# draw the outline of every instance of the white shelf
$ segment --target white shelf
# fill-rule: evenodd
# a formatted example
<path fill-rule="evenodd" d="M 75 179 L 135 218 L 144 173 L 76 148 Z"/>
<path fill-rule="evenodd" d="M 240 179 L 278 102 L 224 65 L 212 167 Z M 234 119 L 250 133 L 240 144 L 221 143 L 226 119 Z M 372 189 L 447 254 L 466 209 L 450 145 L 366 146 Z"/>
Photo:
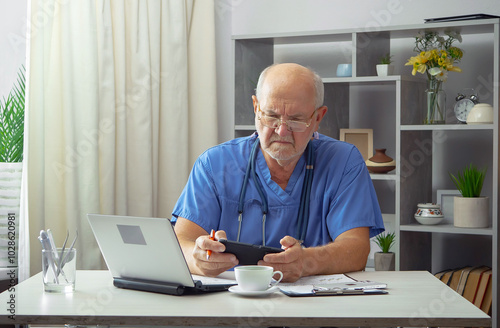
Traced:
<path fill-rule="evenodd" d="M 255 130 L 255 125 L 235 125 L 235 130 L 244 131 L 255 131 L 256 129 Z"/>
<path fill-rule="evenodd" d="M 403 131 L 450 131 L 471 130 L 492 130 L 495 128 L 493 124 L 437 124 L 435 125 L 401 125 L 400 129 Z"/>
<path fill-rule="evenodd" d="M 386 174 L 378 173 L 370 173 L 370 176 L 372 180 L 383 180 L 396 181 L 397 177 L 398 176 L 394 173 L 384 173 Z"/>
<path fill-rule="evenodd" d="M 369 76 L 347 77 L 331 77 L 322 79 L 324 83 L 387 83 L 399 81 L 404 80 L 408 80 L 411 78 L 408 76 L 393 75 L 389 76 L 382 77 L 376 76 Z"/>
<path fill-rule="evenodd" d="M 450 27 L 460 27 L 462 35 L 467 34 L 474 34 L 489 33 L 493 32 L 493 24 L 498 23 L 498 19 L 487 19 L 483 20 L 475 20 L 454 22 L 450 22 L 408 25 L 394 26 L 379 26 L 375 31 L 371 32 L 364 28 L 359 28 L 336 30 L 304 31 L 300 31 L 277 33 L 243 34 L 231 36 L 233 40 L 250 40 L 259 39 L 270 42 L 272 41 L 277 44 L 315 43 L 324 42 L 335 42 L 350 41 L 352 38 L 352 34 L 380 34 L 384 32 L 390 33 L 390 38 L 412 38 L 420 31 L 424 29 L 439 29 L 444 30 Z"/>
<path fill-rule="evenodd" d="M 481 235 L 492 236 L 493 232 L 492 228 L 462 228 L 456 227 L 451 224 L 424 225 L 416 223 L 416 224 L 401 225 L 400 228 L 401 231 L 429 232 L 436 233 L 462 234 L 477 235 Z"/>

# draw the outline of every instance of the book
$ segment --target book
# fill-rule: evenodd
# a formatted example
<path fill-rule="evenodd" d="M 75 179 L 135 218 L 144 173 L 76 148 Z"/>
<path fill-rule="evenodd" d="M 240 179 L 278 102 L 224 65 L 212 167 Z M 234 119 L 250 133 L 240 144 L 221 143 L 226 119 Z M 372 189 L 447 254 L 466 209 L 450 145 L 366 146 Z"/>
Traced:
<path fill-rule="evenodd" d="M 470 273 L 476 267 L 467 267 L 461 270 L 461 272 L 459 282 L 457 287 L 456 290 L 458 294 L 463 295 L 465 287 L 469 277 Z"/>
<path fill-rule="evenodd" d="M 468 268 L 467 267 L 463 268 L 457 269 L 452 272 L 452 275 L 448 283 L 449 287 L 454 290 L 457 291 L 457 290 L 463 269 L 464 270 Z"/>
<path fill-rule="evenodd" d="M 491 275 L 492 271 L 490 270 L 484 272 L 479 283 L 479 287 L 478 288 L 476 297 L 474 301 L 474 305 L 475 305 L 482 310 L 487 313 L 485 310 L 491 310 Z"/>
<path fill-rule="evenodd" d="M 486 292 L 486 290 L 489 284 L 490 278 L 491 280 L 492 270 L 490 269 L 482 273 L 477 289 L 476 294 L 474 297 L 474 301 L 473 302 L 476 307 L 480 308 Z"/>
<path fill-rule="evenodd" d="M 451 278 L 454 271 L 452 270 L 450 270 L 446 272 L 442 275 L 441 280 L 443 282 L 448 285 L 449 285 L 450 279 L 451 281 L 450 277 Z"/>
<path fill-rule="evenodd" d="M 442 276 L 447 272 L 451 270 L 444 270 L 442 271 L 441 271 L 437 273 L 434 275 L 437 279 L 441 280 Z"/>
<path fill-rule="evenodd" d="M 478 290 L 480 280 L 484 272 L 490 269 L 489 267 L 485 266 L 479 266 L 481 267 L 476 267 L 471 270 L 466 281 L 462 296 L 468 300 L 473 303 Z"/>

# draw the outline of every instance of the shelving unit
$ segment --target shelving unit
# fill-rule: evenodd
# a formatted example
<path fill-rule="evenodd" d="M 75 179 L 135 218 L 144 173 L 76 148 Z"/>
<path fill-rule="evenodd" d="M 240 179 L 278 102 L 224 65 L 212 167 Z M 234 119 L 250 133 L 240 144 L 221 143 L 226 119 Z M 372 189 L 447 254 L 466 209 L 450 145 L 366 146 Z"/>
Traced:
<path fill-rule="evenodd" d="M 374 148 L 387 148 L 387 154 L 396 160 L 396 170 L 388 174 L 371 174 L 387 228 L 395 231 L 397 240 L 396 263 L 397 270 L 427 270 L 433 273 L 449 268 L 470 265 L 487 265 L 493 267 L 493 326 L 498 326 L 499 304 L 498 300 L 499 230 L 498 219 L 499 127 L 500 19 L 483 20 L 387 27 L 369 31 L 359 29 L 233 36 L 235 56 L 234 65 L 235 137 L 244 136 L 255 131 L 251 98 L 259 73 L 266 67 L 276 62 L 295 62 L 311 67 L 322 76 L 325 84 L 325 104 L 330 109 L 321 124 L 319 132 L 338 139 L 340 128 L 372 128 L 374 132 Z M 423 125 L 424 91 L 427 84 L 424 78 L 411 76 L 410 68 L 402 66 L 413 53 L 414 35 L 426 29 L 444 31 L 450 29 L 459 30 L 465 40 L 459 46 L 466 49 L 464 58 L 459 66 L 465 71 L 460 77 L 450 76 L 444 87 L 449 87 L 447 104 L 448 110 L 452 109 L 454 94 L 459 87 L 478 86 L 482 93 L 479 101 L 492 103 L 494 110 L 494 123 L 478 125 L 458 124 L 449 113 L 445 125 Z M 451 223 L 432 226 L 420 225 L 413 217 L 418 203 L 436 201 L 436 191 L 442 189 L 455 189 L 447 175 L 460 169 L 472 161 L 478 166 L 488 168 L 487 180 L 483 188 L 483 195 L 490 197 L 491 226 L 484 229 L 467 229 L 454 227 Z M 397 76 L 377 77 L 375 67 L 379 58 L 389 52 L 399 58 Z M 352 77 L 336 77 L 335 70 L 339 63 L 352 62 Z"/>

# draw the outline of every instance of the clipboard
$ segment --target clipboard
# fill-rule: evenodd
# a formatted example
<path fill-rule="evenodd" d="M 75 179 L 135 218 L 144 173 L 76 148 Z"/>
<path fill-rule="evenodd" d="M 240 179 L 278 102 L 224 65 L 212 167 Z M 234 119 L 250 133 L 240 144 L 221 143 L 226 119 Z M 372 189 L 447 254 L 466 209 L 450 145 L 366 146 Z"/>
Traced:
<path fill-rule="evenodd" d="M 350 282 L 346 282 L 326 284 L 318 284 L 306 286 L 297 286 L 285 287 L 279 286 L 282 293 L 288 296 L 295 297 L 326 296 L 336 296 L 359 295 L 373 295 L 388 294 L 387 288 L 387 284 L 385 283 L 373 281 L 354 281 Z"/>

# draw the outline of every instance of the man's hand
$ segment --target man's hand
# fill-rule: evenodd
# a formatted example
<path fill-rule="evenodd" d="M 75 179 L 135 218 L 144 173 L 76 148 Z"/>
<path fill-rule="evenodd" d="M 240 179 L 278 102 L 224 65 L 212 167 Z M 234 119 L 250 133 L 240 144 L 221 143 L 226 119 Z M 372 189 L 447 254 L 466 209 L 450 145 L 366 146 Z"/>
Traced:
<path fill-rule="evenodd" d="M 369 228 L 365 227 L 359 227 L 346 231 L 338 236 L 334 241 L 322 246 L 304 248 L 294 237 L 286 236 L 280 240 L 282 247 L 286 251 L 279 253 L 267 254 L 262 261 L 259 261 L 259 265 L 267 265 L 282 272 L 284 282 L 293 282 L 304 276 L 308 276 L 322 274 L 331 274 L 351 272 L 362 270 L 365 266 L 370 249 L 369 232 Z"/>
<path fill-rule="evenodd" d="M 286 236 L 279 241 L 285 251 L 280 253 L 274 253 L 265 255 L 263 259 L 257 263 L 261 265 L 273 266 L 274 270 L 280 270 L 283 274 L 283 282 L 296 282 L 303 274 L 304 262 L 303 249 L 298 240 L 290 236 Z"/>
<path fill-rule="evenodd" d="M 215 233 L 215 240 L 211 240 L 209 234 L 202 228 L 198 225 L 186 219 L 179 217 L 176 223 L 175 228 L 176 233 L 191 273 L 201 275 L 214 277 L 238 264 L 238 260 L 234 254 L 226 253 L 222 253 L 225 249 L 224 245 L 216 240 L 220 238 L 226 238 L 226 232 L 221 230 Z M 207 250 L 211 251 L 210 257 L 207 259 Z"/>
<path fill-rule="evenodd" d="M 226 233 L 221 230 L 215 233 L 215 240 L 211 240 L 209 235 L 203 235 L 198 237 L 195 242 L 195 247 L 193 248 L 192 255 L 197 267 L 202 275 L 207 276 L 216 276 L 238 264 L 238 260 L 234 254 L 224 253 L 226 247 L 221 243 L 217 241 L 221 238 L 226 238 Z M 212 253 L 207 257 L 209 249 Z"/>

